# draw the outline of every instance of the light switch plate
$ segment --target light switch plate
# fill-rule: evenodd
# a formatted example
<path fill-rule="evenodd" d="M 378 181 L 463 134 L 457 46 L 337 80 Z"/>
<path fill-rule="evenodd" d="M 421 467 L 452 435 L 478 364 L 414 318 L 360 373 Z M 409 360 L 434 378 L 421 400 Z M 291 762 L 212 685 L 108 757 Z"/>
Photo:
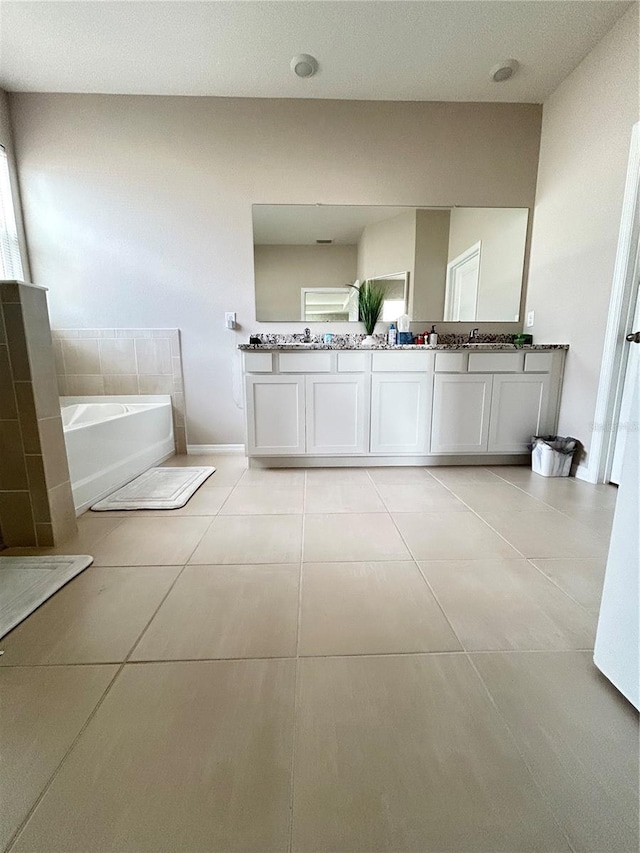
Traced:
<path fill-rule="evenodd" d="M 225 325 L 227 329 L 234 330 L 236 327 L 236 312 L 225 312 Z"/>
<path fill-rule="evenodd" d="M 535 313 L 533 310 L 527 313 L 526 322 L 526 327 L 529 328 L 534 327 Z"/>

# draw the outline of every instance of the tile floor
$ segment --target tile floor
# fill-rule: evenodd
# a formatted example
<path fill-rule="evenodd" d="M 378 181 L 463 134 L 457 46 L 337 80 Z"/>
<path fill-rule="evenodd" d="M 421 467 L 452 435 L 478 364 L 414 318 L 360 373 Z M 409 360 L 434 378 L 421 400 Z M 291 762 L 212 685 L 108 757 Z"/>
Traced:
<path fill-rule="evenodd" d="M 567 480 L 545 480 L 522 468 L 361 469 L 248 471 L 243 456 L 173 458 L 168 464 L 214 464 L 218 470 L 182 511 L 85 514 L 77 537 L 54 551 L 93 554 L 96 562 L 0 642 L 2 789 L 0 848 L 23 853 L 208 853 L 237 851 L 315 853 L 523 853 L 537 851 L 629 853 L 638 849 L 638 716 L 595 669 L 590 658 L 616 489 Z"/>

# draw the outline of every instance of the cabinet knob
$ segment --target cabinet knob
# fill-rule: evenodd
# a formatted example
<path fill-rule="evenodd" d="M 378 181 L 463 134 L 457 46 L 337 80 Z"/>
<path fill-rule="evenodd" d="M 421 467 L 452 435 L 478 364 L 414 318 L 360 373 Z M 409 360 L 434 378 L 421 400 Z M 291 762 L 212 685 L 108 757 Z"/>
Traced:
<path fill-rule="evenodd" d="M 629 342 L 640 343 L 640 331 L 636 331 L 636 332 L 628 334 L 626 337 L 626 341 Z"/>

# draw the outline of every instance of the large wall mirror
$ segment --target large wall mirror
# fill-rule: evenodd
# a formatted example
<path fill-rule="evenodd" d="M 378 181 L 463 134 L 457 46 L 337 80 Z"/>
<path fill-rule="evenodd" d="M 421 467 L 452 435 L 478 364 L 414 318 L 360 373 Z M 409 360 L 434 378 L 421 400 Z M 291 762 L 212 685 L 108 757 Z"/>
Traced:
<path fill-rule="evenodd" d="M 358 321 L 356 286 L 364 280 L 373 279 L 386 291 L 382 319 L 389 323 L 405 312 L 415 321 L 515 322 L 519 321 L 528 218 L 528 208 L 421 208 L 378 206 L 286 205 L 253 205 L 253 229 L 256 315 L 257 321 Z"/>

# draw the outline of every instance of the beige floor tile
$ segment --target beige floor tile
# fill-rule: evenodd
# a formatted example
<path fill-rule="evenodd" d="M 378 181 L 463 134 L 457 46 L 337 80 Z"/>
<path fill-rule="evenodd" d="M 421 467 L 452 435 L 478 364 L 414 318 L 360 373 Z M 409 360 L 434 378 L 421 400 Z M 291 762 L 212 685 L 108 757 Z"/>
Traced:
<path fill-rule="evenodd" d="M 15 846 L 15 852 L 68 853 L 148 851 L 155 853 L 215 853 L 219 851 L 287 851 L 289 824 L 290 772 L 295 662 L 274 660 L 135 664 L 127 665 L 56 777 Z"/>
<path fill-rule="evenodd" d="M 549 511 L 549 506 L 513 485 L 498 482 L 494 483 L 470 483 L 451 484 L 451 488 L 455 495 L 469 507 L 480 514 L 487 512 L 532 512 Z"/>
<path fill-rule="evenodd" d="M 180 660 L 214 658 L 283 657 L 296 655 L 299 567 L 295 564 L 280 565 L 226 566 L 187 566 L 133 653 L 131 660 Z"/>
<path fill-rule="evenodd" d="M 617 496 L 617 488 L 613 485 L 595 485 L 584 482 L 572 477 L 562 478 L 547 478 L 532 472 L 528 467 L 514 468 L 496 468 L 491 469 L 497 475 L 514 484 L 526 492 L 547 503 L 554 508 L 561 510 L 569 508 L 595 509 L 599 508 L 614 509 Z"/>
<path fill-rule="evenodd" d="M 307 659 L 300 661 L 299 718 L 296 735 L 293 850 L 299 853 L 330 851 L 345 853 L 409 853 L 442 853 L 570 851 L 560 831 L 543 802 L 506 729 L 464 655 L 445 655 Z"/>
<path fill-rule="evenodd" d="M 428 483 L 433 481 L 430 471 L 434 470 L 423 467 L 397 466 L 399 467 L 383 467 L 369 468 L 368 472 L 374 483 L 379 484 L 393 485 L 410 484 L 421 484 Z"/>
<path fill-rule="evenodd" d="M 472 512 L 432 512 L 428 513 L 394 513 L 393 517 L 415 559 L 475 559 L 481 557 L 521 557 L 516 551 Z"/>
<path fill-rule="evenodd" d="M 221 515 L 257 515 L 302 513 L 304 489 L 302 485 L 285 487 L 255 484 L 247 486 L 237 485 L 235 489 L 222 508 Z"/>
<path fill-rule="evenodd" d="M 381 562 L 355 563 L 303 563 L 299 655 L 346 655 L 457 650 L 461 647 L 438 605 L 413 562 Z"/>
<path fill-rule="evenodd" d="M 184 565 L 211 523 L 211 518 L 206 516 L 194 516 L 190 517 L 156 518 L 143 517 L 122 519 L 119 527 L 99 542 L 93 552 L 96 565 L 111 566 L 172 565 Z"/>
<path fill-rule="evenodd" d="M 215 519 L 192 556 L 190 562 L 200 564 L 225 564 L 286 563 L 299 562 L 301 554 L 302 526 L 302 515 L 226 516 L 219 515 Z"/>
<path fill-rule="evenodd" d="M 347 513 L 343 514 L 311 514 L 305 516 L 303 555 L 306 562 L 378 561 L 405 560 L 411 558 L 390 516 L 385 513 Z"/>
<path fill-rule="evenodd" d="M 558 649 L 586 649 L 593 647 L 596 619 L 556 587 L 526 560 L 493 560 L 421 562 L 420 567 L 463 645 L 467 650 Z"/>
<path fill-rule="evenodd" d="M 600 606 L 606 563 L 606 558 L 590 558 L 540 559 L 531 561 L 534 565 L 570 596 L 587 609 L 597 613 Z"/>
<path fill-rule="evenodd" d="M 312 484 L 350 483 L 371 484 L 371 479 L 367 469 L 363 468 L 335 467 L 337 468 L 310 468 L 306 469 L 306 479 L 307 485 Z"/>
<path fill-rule="evenodd" d="M 288 469 L 284 468 L 264 469 L 259 468 L 246 470 L 239 485 L 245 486 L 254 485 L 260 485 L 285 488 L 295 486 L 303 486 L 305 481 L 305 469 Z"/>
<path fill-rule="evenodd" d="M 627 853 L 638 850 L 638 738 L 637 713 L 597 671 L 589 653 L 474 654 L 473 660 L 556 816 L 567 832 L 575 850 L 597 853 Z"/>
<path fill-rule="evenodd" d="M 538 512 L 534 514 L 502 512 L 498 513 L 483 512 L 483 519 L 527 558 L 580 557 L 601 557 L 607 554 L 608 540 L 594 533 L 587 527 L 551 509 L 549 512 Z"/>
<path fill-rule="evenodd" d="M 179 572 L 181 567 L 102 568 L 91 566 L 61 589 L 4 638 L 0 643 L 5 653 L 0 658 L 0 666 L 15 665 L 90 663 L 103 663 L 123 661 L 151 618 Z"/>
<path fill-rule="evenodd" d="M 323 513 L 386 512 L 385 507 L 370 480 L 369 483 L 346 483 L 342 482 L 330 483 L 307 483 L 305 502 L 305 513 Z"/>
<path fill-rule="evenodd" d="M 561 513 L 587 527 L 593 532 L 607 539 L 610 539 L 614 516 L 614 510 L 605 508 L 593 509 L 590 510 L 582 508 L 570 507 L 563 509 L 558 509 Z"/>
<path fill-rule="evenodd" d="M 0 846 L 3 850 L 26 816 L 101 697 L 117 670 L 117 666 L 23 667 L 6 668 L 0 671 L 0 751 L 2 758 L 0 765 L 0 786 L 2 805 L 2 817 L 0 821 Z"/>
<path fill-rule="evenodd" d="M 378 490 L 389 512 L 467 511 L 469 509 L 446 488 L 439 484 L 434 480 L 423 485 L 413 484 L 378 484 Z"/>
<path fill-rule="evenodd" d="M 437 466 L 430 469 L 433 476 L 439 481 L 448 486 L 458 485 L 464 483 L 481 483 L 494 484 L 500 481 L 496 477 L 488 468 L 478 466 Z"/>

